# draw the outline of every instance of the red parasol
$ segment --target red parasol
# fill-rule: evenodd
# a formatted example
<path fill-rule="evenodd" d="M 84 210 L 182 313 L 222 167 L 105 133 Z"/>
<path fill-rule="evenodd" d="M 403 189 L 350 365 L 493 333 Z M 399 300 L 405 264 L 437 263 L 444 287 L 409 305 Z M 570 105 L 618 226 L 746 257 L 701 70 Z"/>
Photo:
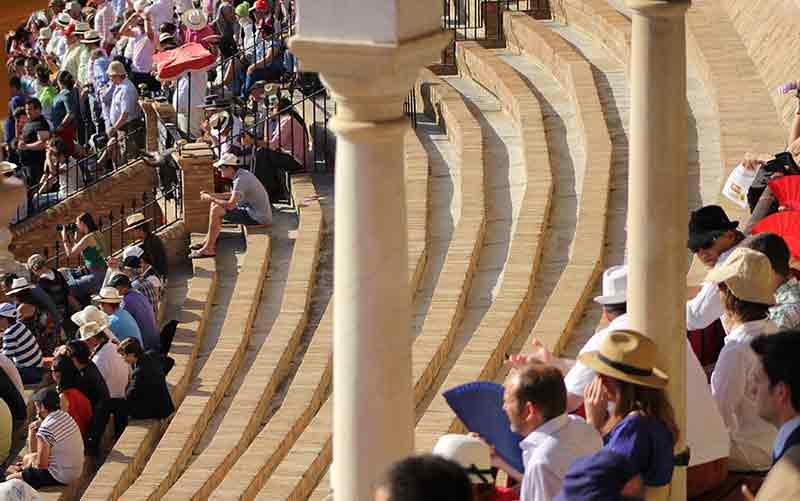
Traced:
<path fill-rule="evenodd" d="M 764 233 L 767 232 L 776 234 L 782 237 L 789 248 L 791 254 L 795 259 L 800 259 L 800 211 L 782 211 L 770 215 L 758 222 L 752 229 L 752 234 Z"/>

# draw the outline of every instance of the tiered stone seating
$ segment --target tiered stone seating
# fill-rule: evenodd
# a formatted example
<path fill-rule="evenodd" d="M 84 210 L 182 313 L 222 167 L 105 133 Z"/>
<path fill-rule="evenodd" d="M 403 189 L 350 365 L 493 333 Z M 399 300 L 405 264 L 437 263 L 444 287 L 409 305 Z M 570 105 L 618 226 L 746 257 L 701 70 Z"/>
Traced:
<path fill-rule="evenodd" d="M 428 159 L 427 154 L 417 134 L 410 130 L 405 137 L 405 150 L 406 188 L 407 210 L 409 277 L 412 284 L 419 284 L 426 265 L 427 257 L 426 248 L 428 221 L 427 209 L 428 191 Z"/>
<path fill-rule="evenodd" d="M 165 495 L 163 499 L 185 499 L 197 496 L 205 498 L 218 484 L 257 434 L 279 385 L 287 373 L 304 330 L 308 322 L 318 260 L 322 226 L 322 212 L 318 201 L 314 199 L 316 191 L 309 176 L 292 176 L 292 191 L 300 211 L 300 223 L 295 241 L 285 288 L 282 297 L 265 297 L 259 309 L 259 316 L 255 323 L 252 336 L 257 337 L 262 330 L 267 340 L 258 348 L 255 359 L 239 387 L 227 413 L 213 435 L 213 439 Z M 275 316 L 275 323 L 268 324 L 263 320 Z M 308 357 L 314 354 L 313 348 L 304 356 Z M 277 314 L 268 310 L 278 309 Z"/>
<path fill-rule="evenodd" d="M 140 470 L 170 420 L 132 420 L 122 435 L 116 442 L 97 472 L 89 471 L 79 483 L 66 489 L 54 489 L 43 494 L 48 499 L 78 499 L 97 500 L 116 499 L 128 487 Z M 187 391 L 196 359 L 204 338 L 217 284 L 216 261 L 211 259 L 193 261 L 193 273 L 186 296 L 181 308 L 180 321 L 172 346 L 170 355 L 175 359 L 175 365 L 167 377 L 175 407 L 179 407 Z M 85 486 L 85 493 L 80 494 Z M 199 241 L 200 236 L 193 239 Z"/>
<path fill-rule="evenodd" d="M 191 455 L 222 399 L 239 367 L 247 347 L 265 279 L 270 252 L 270 239 L 267 230 L 255 228 L 247 232 L 247 251 L 236 282 L 219 338 L 209 357 L 195 378 L 195 382 L 174 415 L 162 438 L 149 458 L 142 472 L 129 488 L 121 495 L 123 499 L 160 499 L 186 465 Z"/>
<path fill-rule="evenodd" d="M 518 335 L 528 311 L 528 302 L 535 280 L 546 234 L 553 184 L 542 113 L 539 103 L 526 84 L 515 71 L 492 52 L 472 43 L 462 43 L 457 46 L 456 54 L 460 71 L 478 83 L 494 92 L 520 132 L 522 140 L 527 182 L 504 271 L 504 278 L 499 292 L 444 381 L 441 388 L 447 388 L 479 379 L 491 379 L 502 364 L 506 353 L 513 339 Z M 417 427 L 416 446 L 419 451 L 430 451 L 438 438 L 449 429 L 453 421 L 453 414 L 438 391 Z"/>
<path fill-rule="evenodd" d="M 483 163 L 483 141 L 480 125 L 467 109 L 460 96 L 428 72 L 421 77 L 433 101 L 438 102 L 438 119 L 445 121 L 448 137 L 458 152 L 461 168 L 461 184 L 462 198 L 471 202 L 464 205 L 435 288 L 434 297 L 420 335 L 414 343 L 414 361 L 415 401 L 420 402 L 446 358 L 462 316 L 471 280 L 475 270 L 479 250 L 482 244 L 485 223 Z M 330 463 L 332 455 L 332 401 L 330 397 L 295 442 L 286 456 L 260 488 L 247 492 L 248 497 L 254 492 L 259 492 L 257 499 L 303 499 L 309 496 Z M 224 491 L 218 499 L 237 497 L 239 492 Z"/>
<path fill-rule="evenodd" d="M 578 120 L 586 151 L 592 154 L 586 156 L 574 237 L 568 263 L 546 303 L 531 334 L 548 348 L 558 354 L 567 342 L 574 327 L 582 315 L 587 302 L 602 271 L 606 236 L 606 222 L 612 166 L 612 145 L 590 64 L 557 34 L 530 17 L 515 13 L 506 13 L 504 20 L 509 47 L 535 60 L 550 71 L 569 94 L 577 111 Z"/>

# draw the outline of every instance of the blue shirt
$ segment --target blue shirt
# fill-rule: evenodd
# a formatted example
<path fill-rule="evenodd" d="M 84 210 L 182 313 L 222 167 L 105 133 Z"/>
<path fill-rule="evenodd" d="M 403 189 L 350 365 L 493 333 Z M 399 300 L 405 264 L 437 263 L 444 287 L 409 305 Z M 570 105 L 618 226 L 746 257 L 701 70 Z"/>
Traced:
<path fill-rule="evenodd" d="M 15 125 L 13 115 L 14 110 L 19 107 L 24 106 L 26 99 L 24 95 L 17 95 L 12 97 L 9 103 L 9 113 L 4 125 L 5 125 L 5 130 L 4 130 L 6 141 L 9 142 L 16 137 Z"/>
<path fill-rule="evenodd" d="M 115 126 L 123 114 L 127 112 L 127 118 L 125 124 L 140 117 L 140 111 L 138 101 L 138 93 L 133 83 L 126 78 L 120 84 L 113 87 L 109 113 L 110 127 Z"/>
<path fill-rule="evenodd" d="M 106 72 L 110 63 L 109 59 L 104 56 L 96 59 L 93 64 L 91 69 L 93 78 L 94 80 L 95 90 L 98 90 L 99 88 L 104 86 L 108 83 L 109 79 Z"/>
<path fill-rule="evenodd" d="M 139 292 L 133 289 L 129 289 L 124 296 L 120 307 L 129 312 L 136 322 L 139 328 L 145 351 L 154 350 L 158 351 L 160 348 L 160 337 L 156 326 L 153 308 L 148 299 Z"/>
<path fill-rule="evenodd" d="M 72 89 L 65 89 L 60 91 L 53 101 L 52 116 L 54 129 L 55 128 L 59 127 L 68 114 L 72 114 L 74 119 L 77 120 L 79 113 L 78 114 L 79 109 L 75 94 Z"/>
<path fill-rule="evenodd" d="M 798 416 L 786 422 L 780 427 L 773 446 L 773 460 L 777 460 L 780 456 L 786 446 L 786 442 L 790 436 L 800 425 L 800 416 Z"/>
<path fill-rule="evenodd" d="M 645 485 L 654 487 L 666 485 L 670 482 L 673 470 L 673 436 L 664 423 L 652 417 L 635 415 L 629 415 L 617 424 L 604 438 L 604 447 L 628 458 L 636 470 L 640 474 Z"/>
<path fill-rule="evenodd" d="M 131 337 L 137 339 L 142 346 L 143 342 L 139 327 L 132 315 L 124 309 L 118 308 L 115 313 L 109 316 L 109 327 L 119 341 Z"/>

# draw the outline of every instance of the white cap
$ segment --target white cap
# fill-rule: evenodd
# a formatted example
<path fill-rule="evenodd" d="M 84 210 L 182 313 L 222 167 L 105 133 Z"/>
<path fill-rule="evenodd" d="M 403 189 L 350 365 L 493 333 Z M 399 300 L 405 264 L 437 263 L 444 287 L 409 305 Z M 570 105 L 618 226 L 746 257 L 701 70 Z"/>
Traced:
<path fill-rule="evenodd" d="M 441 437 L 434 447 L 433 454 L 454 461 L 466 470 L 472 483 L 476 484 L 491 483 L 493 479 L 491 461 L 491 449 L 484 441 L 476 437 L 460 434 L 448 434 Z"/>
<path fill-rule="evenodd" d="M 143 249 L 138 245 L 131 245 L 124 249 L 123 254 L 123 259 L 130 257 L 135 257 L 140 258 L 144 253 Z"/>
<path fill-rule="evenodd" d="M 627 265 L 619 265 L 610 267 L 606 269 L 603 275 L 602 290 L 602 295 L 594 298 L 594 302 L 605 305 L 625 303 L 627 296 L 626 292 L 627 286 Z"/>
<path fill-rule="evenodd" d="M 238 156 L 232 153 L 224 153 L 218 161 L 213 164 L 217 168 L 228 165 L 234 165 L 238 166 L 242 164 Z"/>

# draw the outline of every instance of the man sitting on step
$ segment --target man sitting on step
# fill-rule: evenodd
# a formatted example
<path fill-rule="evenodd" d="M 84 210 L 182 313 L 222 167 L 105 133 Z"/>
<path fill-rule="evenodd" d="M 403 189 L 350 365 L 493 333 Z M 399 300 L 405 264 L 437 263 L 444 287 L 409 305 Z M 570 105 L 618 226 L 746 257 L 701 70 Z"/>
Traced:
<path fill-rule="evenodd" d="M 692 402 L 687 408 L 687 424 L 686 439 L 691 451 L 686 489 L 690 497 L 707 491 L 723 482 L 727 475 L 727 463 L 730 447 L 730 442 L 725 424 L 712 396 L 706 376 L 687 339 L 686 364 L 687 376 L 687 401 Z M 596 332 L 581 349 L 580 353 L 597 350 L 602 342 L 612 331 L 631 328 L 627 311 L 627 265 L 609 267 L 603 274 L 603 294 L 593 299 L 603 307 L 603 318 L 609 322 L 607 327 Z M 531 355 L 512 355 L 508 364 L 516 365 L 537 361 L 558 367 L 564 375 L 568 396 L 567 411 L 574 412 L 582 409 L 584 390 L 594 380 L 595 372 L 578 361 L 557 358 L 535 339 L 536 351 Z"/>
<path fill-rule="evenodd" d="M 233 187 L 231 192 L 221 193 L 213 193 L 201 192 L 201 199 L 211 202 L 210 208 L 208 234 L 204 242 L 192 247 L 193 251 L 188 256 L 192 259 L 216 256 L 216 243 L 223 221 L 234 224 L 257 225 L 272 225 L 272 212 L 269 197 L 264 187 L 255 175 L 247 170 L 241 168 L 241 161 L 236 155 L 229 153 L 223 155 L 213 166 L 221 172 L 224 178 L 232 180 Z"/>

